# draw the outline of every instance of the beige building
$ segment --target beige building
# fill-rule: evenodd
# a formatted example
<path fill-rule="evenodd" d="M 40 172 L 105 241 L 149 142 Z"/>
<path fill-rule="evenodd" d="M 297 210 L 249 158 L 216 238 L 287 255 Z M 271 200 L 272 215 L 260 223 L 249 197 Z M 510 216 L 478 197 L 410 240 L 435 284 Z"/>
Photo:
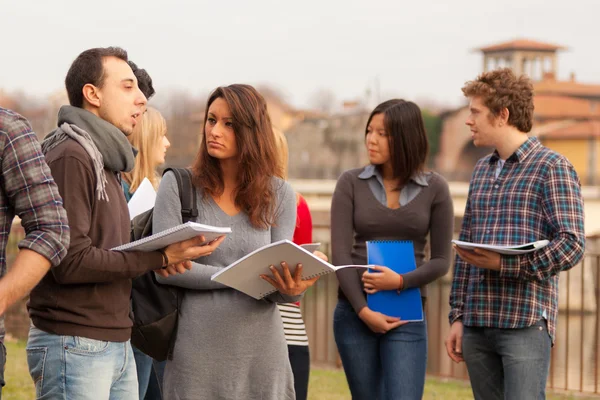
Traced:
<path fill-rule="evenodd" d="M 566 156 L 574 166 L 584 184 L 595 184 L 599 182 L 598 171 L 600 164 L 598 136 L 600 136 L 600 84 L 585 84 L 576 81 L 574 73 L 569 80 L 561 81 L 557 79 L 557 54 L 565 47 L 529 40 L 516 40 L 477 49 L 483 53 L 483 70 L 487 71 L 503 67 L 510 67 L 517 73 L 525 73 L 533 80 L 535 93 L 534 102 L 535 108 L 532 135 L 538 136 L 544 145 Z M 444 114 L 440 144 L 440 151 L 435 161 L 436 168 L 450 178 L 458 180 L 468 180 L 475 162 L 490 151 L 489 149 L 474 148 L 469 130 L 464 123 L 468 114 L 466 106 Z"/>

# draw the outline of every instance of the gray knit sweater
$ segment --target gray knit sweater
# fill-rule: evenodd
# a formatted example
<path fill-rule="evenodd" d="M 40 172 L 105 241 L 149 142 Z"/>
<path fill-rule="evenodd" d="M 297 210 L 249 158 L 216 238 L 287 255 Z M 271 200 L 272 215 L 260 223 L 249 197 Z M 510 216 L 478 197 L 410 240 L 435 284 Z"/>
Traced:
<path fill-rule="evenodd" d="M 178 331 L 173 360 L 167 363 L 164 381 L 164 400 L 232 399 L 295 400 L 293 380 L 281 318 L 274 302 L 297 302 L 301 296 L 289 297 L 276 292 L 266 300 L 258 301 L 242 293 L 210 280 L 212 274 L 259 247 L 283 239 L 292 240 L 296 219 L 296 199 L 293 189 L 284 181 L 274 178 L 273 184 L 277 194 L 278 217 L 275 225 L 266 230 L 257 229 L 251 225 L 246 214 L 228 215 L 208 196 L 204 199 L 202 191 L 197 190 L 199 215 L 196 222 L 217 226 L 229 226 L 233 231 L 215 252 L 209 256 L 196 260 L 191 271 L 167 278 L 158 278 L 160 282 L 185 288 Z M 174 175 L 170 171 L 164 177 L 160 185 L 154 211 L 153 230 L 157 232 L 181 224 L 181 210 L 178 189 Z"/>

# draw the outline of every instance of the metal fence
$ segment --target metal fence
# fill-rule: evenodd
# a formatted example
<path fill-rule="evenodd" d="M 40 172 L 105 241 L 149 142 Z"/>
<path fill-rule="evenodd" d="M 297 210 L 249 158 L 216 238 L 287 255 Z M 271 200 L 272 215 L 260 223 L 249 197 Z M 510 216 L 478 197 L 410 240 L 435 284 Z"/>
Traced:
<path fill-rule="evenodd" d="M 600 298 L 599 294 L 600 282 L 600 253 L 588 252 L 581 264 L 568 271 L 561 274 L 559 288 L 559 313 L 556 342 L 553 348 L 548 383 L 549 388 L 600 394 Z M 333 335 L 333 312 L 337 299 L 337 283 L 334 273 L 321 278 L 314 287 L 309 290 L 302 303 L 302 308 L 310 343 L 311 360 L 314 364 L 341 367 Z M 429 346 L 427 372 L 432 375 L 462 379 L 468 378 L 465 363 L 455 364 L 447 356 L 444 342 L 449 330 L 448 318 L 449 306 L 448 301 L 452 277 L 450 272 L 446 276 L 429 285 L 426 312 Z M 325 251 L 330 250 L 327 242 L 322 245 Z M 317 239 L 324 240 L 324 235 Z"/>
<path fill-rule="evenodd" d="M 581 264 L 562 274 L 560 278 L 559 313 L 556 344 L 553 348 L 548 383 L 549 388 L 570 390 L 600 394 L 600 250 L 600 237 L 589 237 L 586 244 L 587 252 Z M 333 311 L 337 302 L 337 281 L 333 273 L 321 278 L 306 294 L 302 304 L 302 308 L 310 343 L 311 360 L 315 365 L 341 367 L 333 335 Z M 449 307 L 448 302 L 452 272 L 429 285 L 426 312 L 429 346 L 427 373 L 438 376 L 465 379 L 468 375 L 464 364 L 454 364 L 446 354 L 444 342 L 449 330 L 447 318 Z M 28 321 L 24 300 L 6 312 L 6 331 L 25 340 L 28 327 Z M 314 240 L 322 243 L 321 250 L 329 255 L 329 218 L 316 218 L 313 234 Z M 17 251 L 17 243 L 23 236 L 22 227 L 14 224 L 7 251 L 7 260 L 10 264 Z"/>

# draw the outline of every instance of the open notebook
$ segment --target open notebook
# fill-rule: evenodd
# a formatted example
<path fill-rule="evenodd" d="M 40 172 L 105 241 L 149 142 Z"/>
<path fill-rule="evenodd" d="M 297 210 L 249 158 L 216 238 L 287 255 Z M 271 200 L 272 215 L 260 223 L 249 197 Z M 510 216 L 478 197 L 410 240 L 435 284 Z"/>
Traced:
<path fill-rule="evenodd" d="M 152 251 L 161 249 L 171 244 L 202 235 L 205 237 L 207 243 L 221 236 L 231 233 L 230 227 L 218 227 L 191 222 L 185 223 L 141 239 L 130 243 L 113 248 L 112 250 L 121 251 L 133 250 L 140 251 Z"/>
<path fill-rule="evenodd" d="M 282 240 L 262 247 L 236 261 L 220 271 L 212 275 L 212 281 L 218 282 L 244 293 L 256 299 L 261 299 L 277 290 L 259 276 L 262 274 L 272 276 L 269 265 L 273 265 L 281 271 L 280 262 L 286 261 L 292 275 L 298 262 L 303 265 L 303 279 L 308 279 L 330 273 L 342 268 L 355 267 L 364 268 L 369 267 L 364 265 L 335 266 L 320 259 L 304 248 L 288 240 Z"/>
<path fill-rule="evenodd" d="M 519 245 L 505 246 L 491 245 L 475 243 L 466 242 L 457 240 L 451 240 L 455 245 L 463 249 L 469 250 L 473 250 L 475 248 L 479 248 L 496 252 L 500 254 L 509 255 L 525 254 L 542 248 L 549 244 L 549 240 L 542 240 L 523 244 Z"/>

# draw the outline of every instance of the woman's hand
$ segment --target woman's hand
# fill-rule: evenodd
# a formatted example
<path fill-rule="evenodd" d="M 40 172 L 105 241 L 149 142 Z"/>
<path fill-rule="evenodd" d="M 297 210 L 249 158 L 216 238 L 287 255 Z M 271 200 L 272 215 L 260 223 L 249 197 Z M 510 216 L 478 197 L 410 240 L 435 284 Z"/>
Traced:
<path fill-rule="evenodd" d="M 272 278 L 266 275 L 260 275 L 261 278 L 268 282 L 277 289 L 280 293 L 291 296 L 297 296 L 303 293 L 316 282 L 319 278 L 318 276 L 307 280 L 302 280 L 302 264 L 297 264 L 293 277 L 291 274 L 288 266 L 286 262 L 282 262 L 281 264 L 282 270 L 281 274 L 273 265 L 269 267 L 274 277 Z"/>
<path fill-rule="evenodd" d="M 389 268 L 382 266 L 374 266 L 369 268 L 379 272 L 369 272 L 369 270 L 365 271 L 362 276 L 362 280 L 364 284 L 365 290 L 368 294 L 373 294 L 379 291 L 390 290 L 397 290 L 401 288 L 401 276 Z"/>
<path fill-rule="evenodd" d="M 401 321 L 400 318 L 387 316 L 381 313 L 374 311 L 365 306 L 359 313 L 358 315 L 363 322 L 374 332 L 383 334 L 404 324 L 408 323 L 408 321 Z"/>
<path fill-rule="evenodd" d="M 325 254 L 320 251 L 317 250 L 313 252 L 314 255 L 322 260 L 326 262 L 328 262 L 328 258 Z"/>

